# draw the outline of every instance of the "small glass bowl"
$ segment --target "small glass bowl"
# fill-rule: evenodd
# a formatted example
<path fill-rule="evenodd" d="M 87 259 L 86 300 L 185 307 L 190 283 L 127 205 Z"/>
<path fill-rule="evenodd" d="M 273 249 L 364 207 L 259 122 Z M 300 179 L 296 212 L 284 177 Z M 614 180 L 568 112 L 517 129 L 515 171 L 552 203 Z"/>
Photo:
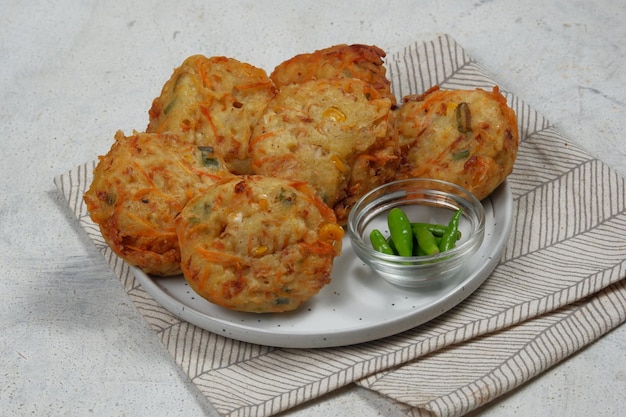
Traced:
<path fill-rule="evenodd" d="M 405 287 L 417 287 L 440 281 L 457 274 L 481 245 L 484 239 L 485 219 L 484 209 L 480 201 L 460 186 L 440 180 L 416 178 L 391 182 L 378 187 L 364 195 L 355 205 L 350 212 L 347 225 L 352 247 L 357 256 L 390 283 Z M 411 222 L 448 224 L 452 216 L 461 207 L 463 211 L 459 226 L 462 235 L 455 248 L 435 255 L 409 257 L 384 254 L 373 249 L 369 238 L 370 232 L 374 229 L 379 229 L 385 236 L 389 235 L 387 220 L 388 212 L 396 206 L 403 209 Z"/>

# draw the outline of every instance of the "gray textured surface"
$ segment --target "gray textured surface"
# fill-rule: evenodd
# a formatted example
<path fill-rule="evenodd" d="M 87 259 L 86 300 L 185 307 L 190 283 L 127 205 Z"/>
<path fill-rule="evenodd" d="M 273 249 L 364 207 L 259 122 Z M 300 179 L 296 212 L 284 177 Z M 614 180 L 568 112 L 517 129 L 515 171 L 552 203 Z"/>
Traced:
<path fill-rule="evenodd" d="M 307 1 L 118 2 L 18 1 L 4 0 L 0 28 L 0 120 L 4 136 L 0 144 L 0 267 L 0 385 L 0 407 L 6 415 L 187 415 L 212 415 L 211 408 L 177 367 L 121 289 L 120 283 L 79 227 L 52 184 L 52 178 L 107 151 L 116 130 L 142 129 L 147 123 L 147 109 L 174 67 L 190 54 L 229 55 L 269 70 L 289 56 L 338 43 L 373 43 L 389 51 L 437 33 L 450 33 L 494 78 L 550 120 L 565 135 L 626 176 L 626 74 L 626 54 L 624 50 L 626 7 L 622 2 L 497 1 L 421 2 L 359 2 L 356 10 L 353 2 Z M 618 415 L 626 382 L 626 330 L 623 326 L 535 380 L 474 414 L 484 416 L 518 415 L 523 416 Z M 392 404 L 366 390 L 349 387 L 284 414 L 290 416 L 403 416 Z"/>

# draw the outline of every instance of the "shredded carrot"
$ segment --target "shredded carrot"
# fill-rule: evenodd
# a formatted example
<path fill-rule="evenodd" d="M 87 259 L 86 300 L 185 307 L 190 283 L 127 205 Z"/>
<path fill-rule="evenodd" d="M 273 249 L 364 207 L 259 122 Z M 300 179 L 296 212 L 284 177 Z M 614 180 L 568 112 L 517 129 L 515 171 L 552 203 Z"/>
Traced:
<path fill-rule="evenodd" d="M 168 154 L 169 162 L 177 166 L 183 171 L 188 174 L 197 174 L 196 170 L 188 165 L 178 154 L 173 152 L 169 152 Z"/>
<path fill-rule="evenodd" d="M 198 56 L 195 63 L 198 70 L 198 73 L 202 81 L 204 86 L 209 87 L 211 87 L 211 83 L 207 75 L 207 66 L 204 65 L 204 58 L 200 56 Z"/>
<path fill-rule="evenodd" d="M 335 250 L 333 246 L 325 242 L 318 241 L 310 244 L 308 243 L 301 243 L 305 250 L 305 253 L 310 253 L 318 255 L 329 255 L 331 256 L 335 254 Z"/>
<path fill-rule="evenodd" d="M 269 132 L 252 138 L 251 137 L 249 144 L 249 148 L 251 148 L 261 141 L 267 139 L 276 135 L 276 132 Z"/>
<path fill-rule="evenodd" d="M 336 218 L 334 211 L 327 205 L 318 197 L 311 191 L 311 187 L 308 183 L 300 181 L 294 181 L 289 184 L 304 194 L 308 199 L 320 212 L 320 213 L 326 220 L 330 221 L 335 222 Z"/>
<path fill-rule="evenodd" d="M 238 269 L 242 269 L 246 264 L 243 259 L 237 256 L 228 254 L 227 253 L 211 251 L 200 247 L 197 247 L 197 252 L 207 261 L 225 266 L 233 266 Z"/>
<path fill-rule="evenodd" d="M 212 118 L 211 113 L 208 107 L 204 105 L 199 105 L 199 109 L 208 122 L 213 132 L 214 137 L 219 137 L 218 130 L 214 123 Z"/>

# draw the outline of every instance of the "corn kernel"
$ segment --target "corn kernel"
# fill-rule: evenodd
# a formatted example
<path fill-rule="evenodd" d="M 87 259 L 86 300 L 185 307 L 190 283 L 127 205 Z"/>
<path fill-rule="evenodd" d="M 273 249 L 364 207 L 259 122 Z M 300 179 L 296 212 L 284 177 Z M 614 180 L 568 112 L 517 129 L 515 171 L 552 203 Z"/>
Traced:
<path fill-rule="evenodd" d="M 268 248 L 265 246 L 258 246 L 252 250 L 252 255 L 255 256 L 262 256 L 266 253 L 267 253 Z"/>
<path fill-rule="evenodd" d="M 322 113 L 322 117 L 331 119 L 332 120 L 336 122 L 342 122 L 346 120 L 346 115 L 337 108 L 335 107 L 329 107 Z"/>
<path fill-rule="evenodd" d="M 348 171 L 348 168 L 343 162 L 337 155 L 332 155 L 330 158 L 331 161 L 340 172 L 344 173 Z"/>
<path fill-rule="evenodd" d="M 451 102 L 447 104 L 446 115 L 450 115 L 452 113 L 450 112 L 455 112 L 457 107 L 457 103 Z"/>
<path fill-rule="evenodd" d="M 319 234 L 321 241 L 338 241 L 342 239 L 344 235 L 344 231 L 342 227 L 334 223 L 325 223 L 321 228 Z"/>

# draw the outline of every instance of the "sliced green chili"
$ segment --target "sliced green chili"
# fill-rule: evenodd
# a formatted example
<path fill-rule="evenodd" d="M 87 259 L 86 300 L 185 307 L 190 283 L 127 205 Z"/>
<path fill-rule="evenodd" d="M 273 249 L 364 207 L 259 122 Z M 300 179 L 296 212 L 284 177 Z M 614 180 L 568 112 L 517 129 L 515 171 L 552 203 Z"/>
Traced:
<path fill-rule="evenodd" d="M 382 253 L 403 256 L 421 256 L 432 255 L 452 249 L 456 246 L 456 241 L 461 238 L 461 233 L 458 228 L 463 209 L 457 210 L 447 224 L 441 224 L 418 222 L 410 222 L 405 212 L 399 208 L 393 208 L 389 212 L 387 217 L 390 235 L 386 237 L 380 230 L 375 229 L 370 232 L 370 240 L 374 249 Z"/>
<path fill-rule="evenodd" d="M 446 230 L 441 239 L 439 246 L 440 251 L 443 252 L 451 249 L 455 247 L 456 243 L 456 237 L 458 232 L 458 228 L 460 220 L 462 213 L 462 209 L 458 209 L 454 214 L 446 228 Z"/>
<path fill-rule="evenodd" d="M 432 223 L 415 222 L 411 222 L 411 226 L 415 235 L 415 227 L 425 227 L 436 237 L 442 237 L 448 225 Z M 457 231 L 457 240 L 461 238 L 462 236 L 460 231 Z"/>
<path fill-rule="evenodd" d="M 413 230 L 419 246 L 424 252 L 427 255 L 433 255 L 441 252 L 436 242 L 435 236 L 425 227 L 419 226 L 413 229 Z"/>
<path fill-rule="evenodd" d="M 114 206 L 116 202 L 117 198 L 116 194 L 111 193 L 107 193 L 106 196 L 106 204 L 110 206 Z"/>
<path fill-rule="evenodd" d="M 457 127 L 460 133 L 468 133 L 471 129 L 471 115 L 470 111 L 469 106 L 466 102 L 460 102 L 456 108 L 456 115 Z"/>
<path fill-rule="evenodd" d="M 178 98 L 176 97 L 164 108 L 163 113 L 165 115 L 167 115 L 172 109 L 177 101 Z"/>
<path fill-rule="evenodd" d="M 219 166 L 219 161 L 214 155 L 214 151 L 213 147 L 209 146 L 199 146 L 198 148 L 201 152 L 201 158 L 202 164 L 206 167 L 215 167 Z"/>
<path fill-rule="evenodd" d="M 470 151 L 467 149 L 463 149 L 452 154 L 452 159 L 455 161 L 463 160 L 468 158 L 470 154 Z"/>
<path fill-rule="evenodd" d="M 380 230 L 375 229 L 370 232 L 370 240 L 374 249 L 379 252 L 392 255 L 396 255 L 396 254 Z"/>
<path fill-rule="evenodd" d="M 286 206 L 290 206 L 296 203 L 296 200 L 297 196 L 295 192 L 290 192 L 285 189 L 281 187 L 281 188 L 278 195 L 277 196 L 277 200 Z"/>
<path fill-rule="evenodd" d="M 392 240 L 400 256 L 412 256 L 413 250 L 413 232 L 408 218 L 404 211 L 397 207 L 393 207 L 388 214 L 388 224 Z"/>
<path fill-rule="evenodd" d="M 425 256 L 428 254 L 418 245 L 416 245 L 414 251 L 414 255 L 419 256 Z"/>

